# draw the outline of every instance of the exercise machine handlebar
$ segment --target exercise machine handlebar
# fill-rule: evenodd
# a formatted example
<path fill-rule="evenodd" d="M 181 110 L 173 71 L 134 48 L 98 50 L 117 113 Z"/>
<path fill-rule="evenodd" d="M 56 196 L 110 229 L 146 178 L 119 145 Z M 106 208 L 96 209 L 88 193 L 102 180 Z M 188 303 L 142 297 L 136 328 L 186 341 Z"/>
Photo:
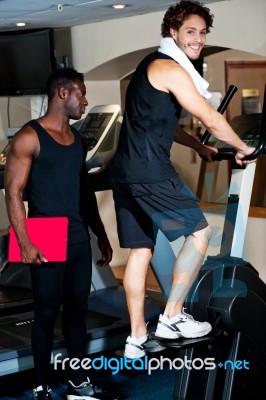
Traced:
<path fill-rule="evenodd" d="M 261 155 L 265 148 L 266 142 L 266 113 L 265 109 L 266 105 L 266 86 L 265 84 L 264 99 L 264 109 L 262 113 L 261 128 L 261 132 L 260 139 L 256 147 L 254 152 L 248 156 L 243 159 L 247 160 L 252 160 L 256 159 L 260 155 Z M 218 153 L 212 155 L 213 160 L 221 161 L 222 160 L 233 160 L 236 152 L 235 148 L 230 148 L 225 146 L 225 147 L 218 148 Z M 231 85 L 228 90 L 225 96 L 217 110 L 218 112 L 223 113 L 226 109 L 232 98 L 237 91 L 237 86 Z M 201 143 L 208 144 L 211 134 L 206 130 L 201 139 Z"/>
<path fill-rule="evenodd" d="M 225 96 L 222 101 L 217 110 L 219 113 L 223 114 L 230 102 L 235 93 L 236 93 L 238 89 L 236 86 L 232 85 L 231 84 Z M 206 130 L 201 139 L 201 143 L 203 144 L 207 144 L 210 138 L 211 134 L 208 130 Z"/>

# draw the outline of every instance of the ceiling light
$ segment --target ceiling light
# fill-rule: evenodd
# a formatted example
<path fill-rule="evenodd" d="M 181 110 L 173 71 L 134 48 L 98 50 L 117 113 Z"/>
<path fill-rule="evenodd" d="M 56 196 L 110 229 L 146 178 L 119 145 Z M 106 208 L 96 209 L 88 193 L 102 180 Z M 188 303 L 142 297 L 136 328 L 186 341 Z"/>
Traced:
<path fill-rule="evenodd" d="M 18 22 L 17 21 L 16 26 L 21 27 L 25 26 L 27 24 L 24 22 Z"/>
<path fill-rule="evenodd" d="M 126 4 L 115 4 L 111 6 L 114 8 L 117 9 L 124 9 L 126 6 Z"/>

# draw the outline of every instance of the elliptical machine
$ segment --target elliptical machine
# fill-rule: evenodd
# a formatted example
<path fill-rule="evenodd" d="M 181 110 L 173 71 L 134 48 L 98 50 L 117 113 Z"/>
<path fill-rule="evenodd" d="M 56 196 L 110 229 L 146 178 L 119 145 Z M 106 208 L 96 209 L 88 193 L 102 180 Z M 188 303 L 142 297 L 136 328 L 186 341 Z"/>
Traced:
<path fill-rule="evenodd" d="M 176 368 L 175 383 L 173 393 L 173 400 L 261 400 L 266 398 L 266 384 L 265 380 L 266 372 L 265 360 L 266 354 L 266 285 L 259 277 L 258 273 L 253 266 L 242 258 L 252 188 L 256 166 L 256 162 L 249 164 L 245 167 L 240 167 L 234 163 L 234 156 L 233 149 L 221 143 L 216 143 L 219 153 L 215 158 L 219 160 L 232 160 L 232 174 L 228 197 L 220 254 L 208 257 L 203 265 L 198 277 L 188 295 L 185 304 L 186 309 L 198 320 L 207 320 L 213 325 L 213 331 L 207 336 L 195 339 L 161 340 L 163 345 L 176 351 L 177 357 L 186 362 L 184 368 Z M 255 147 L 255 152 L 249 157 L 254 159 L 265 154 L 266 134 L 266 88 L 265 90 L 263 112 L 259 114 L 250 114 L 237 117 L 232 121 L 233 128 L 246 143 Z M 161 235 L 157 241 L 157 246 L 152 263 L 152 267 L 163 288 L 171 287 L 170 275 L 162 275 L 160 266 L 163 254 L 165 265 L 167 261 L 170 265 L 174 265 L 175 257 L 168 241 Z M 211 135 L 207 132 L 202 136 L 202 142 L 206 145 Z M 227 97 L 226 103 L 236 89 L 232 86 Z M 165 260 L 166 254 L 169 260 Z"/>

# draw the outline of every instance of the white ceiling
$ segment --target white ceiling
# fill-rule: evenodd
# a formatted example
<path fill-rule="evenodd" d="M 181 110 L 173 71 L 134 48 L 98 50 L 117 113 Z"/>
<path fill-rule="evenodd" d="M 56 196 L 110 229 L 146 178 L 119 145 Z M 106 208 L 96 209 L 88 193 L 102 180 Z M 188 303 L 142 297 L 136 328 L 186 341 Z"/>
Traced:
<path fill-rule="evenodd" d="M 175 0 L 170 1 L 164 0 L 121 0 L 121 3 L 129 4 L 126 8 L 121 10 L 115 10 L 111 5 L 120 3 L 120 0 L 65 0 L 66 2 L 62 0 L 0 0 L 0 32 L 5 31 L 23 29 L 32 29 L 48 27 L 54 28 L 67 27 L 113 19 L 126 17 L 159 11 L 167 10 L 171 4 L 175 4 Z M 26 22 L 26 28 L 16 28 L 16 22 Z M 203 0 L 204 3 L 213 3 L 225 0 Z"/>

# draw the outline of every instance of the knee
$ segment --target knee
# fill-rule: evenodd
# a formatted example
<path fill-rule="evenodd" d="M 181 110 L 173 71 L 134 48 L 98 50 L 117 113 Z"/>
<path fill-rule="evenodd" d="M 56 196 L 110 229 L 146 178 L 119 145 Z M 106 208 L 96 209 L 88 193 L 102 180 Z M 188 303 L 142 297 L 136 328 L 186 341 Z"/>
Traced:
<path fill-rule="evenodd" d="M 149 267 L 153 252 L 153 248 L 140 248 L 138 249 L 133 249 L 130 251 L 130 255 L 127 263 L 123 281 L 124 288 L 127 293 L 135 293 L 133 294 L 141 293 L 145 288 L 146 279 L 148 268 Z"/>
<path fill-rule="evenodd" d="M 153 248 L 147 248 L 140 248 L 132 249 L 130 250 L 129 261 L 133 261 L 136 265 L 143 265 L 145 266 L 150 263 L 151 260 L 153 255 Z"/>
<path fill-rule="evenodd" d="M 56 307 L 43 307 L 39 309 L 35 309 L 35 311 L 34 324 L 43 327 L 43 329 L 46 329 L 47 327 L 54 326 L 60 307 L 60 306 Z"/>
<path fill-rule="evenodd" d="M 208 245 L 209 241 L 211 237 L 211 233 L 212 231 L 210 226 L 208 225 L 207 227 L 201 230 L 196 232 L 192 235 L 197 242 L 202 243 L 202 245 Z"/>

